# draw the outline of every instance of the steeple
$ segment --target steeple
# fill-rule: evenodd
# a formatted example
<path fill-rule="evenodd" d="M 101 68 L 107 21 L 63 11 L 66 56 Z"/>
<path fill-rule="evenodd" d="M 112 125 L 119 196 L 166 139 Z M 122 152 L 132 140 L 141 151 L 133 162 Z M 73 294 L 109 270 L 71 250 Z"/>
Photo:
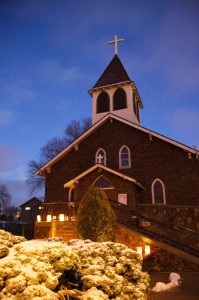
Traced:
<path fill-rule="evenodd" d="M 131 82 L 131 81 L 119 58 L 117 54 L 115 54 L 113 58 L 107 67 L 98 80 L 94 86 L 93 89 L 101 87 L 104 87 L 116 84 L 127 82 Z"/>
<path fill-rule="evenodd" d="M 92 97 L 92 124 L 94 124 L 104 117 L 108 113 L 114 114 L 134 123 L 140 124 L 140 116 L 139 111 L 143 106 L 138 92 L 135 84 L 130 78 L 117 54 L 115 54 L 113 58 L 102 74 L 97 81 L 93 88 L 88 92 Z M 123 40 L 118 40 L 116 35 L 115 40 L 117 42 Z"/>

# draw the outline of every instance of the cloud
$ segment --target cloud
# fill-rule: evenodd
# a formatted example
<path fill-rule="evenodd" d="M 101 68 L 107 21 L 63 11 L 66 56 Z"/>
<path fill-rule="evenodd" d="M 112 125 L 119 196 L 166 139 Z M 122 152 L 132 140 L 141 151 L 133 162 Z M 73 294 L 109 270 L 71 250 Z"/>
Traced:
<path fill-rule="evenodd" d="M 25 79 L 25 74 L 17 76 L 17 71 L 12 69 L 7 70 L 7 73 L 4 77 L 2 73 L 2 78 L 0 87 L 1 87 L 0 93 L 2 101 L 1 105 L 3 104 L 7 107 L 11 107 L 19 105 L 19 104 L 28 102 L 33 101 L 36 97 L 37 94 L 33 87 L 33 83 L 32 82 Z"/>
<path fill-rule="evenodd" d="M 38 63 L 35 72 L 40 76 L 41 80 L 41 81 L 45 81 L 47 84 L 56 86 L 64 85 L 65 86 L 69 84 L 73 86 L 76 85 L 76 81 L 81 79 L 82 77 L 81 73 L 79 70 L 79 68 L 74 66 L 64 67 L 57 61 L 53 59 L 47 59 L 49 60 L 45 60 L 38 65 Z"/>

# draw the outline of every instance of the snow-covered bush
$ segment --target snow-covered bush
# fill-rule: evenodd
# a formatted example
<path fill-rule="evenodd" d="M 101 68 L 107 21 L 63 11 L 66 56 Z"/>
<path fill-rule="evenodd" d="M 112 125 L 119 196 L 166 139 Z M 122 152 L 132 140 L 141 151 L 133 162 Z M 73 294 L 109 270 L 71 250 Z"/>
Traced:
<path fill-rule="evenodd" d="M 77 253 L 81 262 L 78 266 L 78 271 L 82 274 L 83 286 L 83 290 L 88 290 L 93 287 L 94 287 L 102 291 L 112 299 L 121 300 L 125 300 L 136 299 L 143 300 L 147 298 L 146 295 L 149 281 L 149 277 L 147 273 L 142 272 L 142 259 L 137 252 L 127 247 L 123 244 L 111 242 L 107 242 L 99 243 L 88 240 L 83 241 L 79 240 L 72 240 L 68 243 Z"/>
<path fill-rule="evenodd" d="M 76 268 L 77 264 L 79 264 L 79 256 L 68 246 L 61 242 L 54 242 L 31 240 L 33 241 L 27 241 L 16 245 L 10 249 L 10 254 L 0 260 L 0 288 L 1 290 L 0 299 L 16 299 L 25 300 L 34 299 L 34 297 L 38 297 L 49 296 L 45 299 L 59 299 L 60 297 L 57 293 L 53 293 L 59 283 L 59 278 L 64 270 L 68 270 L 72 268 Z M 37 299 L 43 299 L 42 297 Z"/>
<path fill-rule="evenodd" d="M 96 243 L 89 240 L 82 241 L 78 240 L 72 240 L 67 243 L 51 241 L 32 240 L 19 243 L 10 248 L 9 255 L 0 259 L 0 299 L 5 300 L 9 299 L 18 300 L 48 300 L 65 299 L 65 295 L 71 295 L 73 299 L 92 300 L 106 300 L 110 299 L 123 300 L 137 299 L 142 300 L 147 299 L 146 294 L 148 287 L 149 279 L 148 274 L 142 272 L 141 267 L 142 259 L 136 252 L 122 244 L 110 242 Z M 60 284 L 60 280 L 66 270 L 75 270 L 80 273 L 83 286 L 81 291 L 76 290 L 62 289 Z"/>
<path fill-rule="evenodd" d="M 12 247 L 15 244 L 20 243 L 26 240 L 24 237 L 20 236 L 15 236 L 8 232 L 4 230 L 1 230 L 0 228 L 0 245 L 4 245 L 8 247 Z"/>

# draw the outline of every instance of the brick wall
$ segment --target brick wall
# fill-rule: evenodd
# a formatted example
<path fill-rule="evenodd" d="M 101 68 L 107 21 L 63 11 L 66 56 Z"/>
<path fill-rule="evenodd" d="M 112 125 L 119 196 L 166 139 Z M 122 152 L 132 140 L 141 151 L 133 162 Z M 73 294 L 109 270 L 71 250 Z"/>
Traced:
<path fill-rule="evenodd" d="M 166 194 L 166 199 L 167 205 L 199 205 L 199 161 L 193 155 L 190 160 L 186 151 L 166 142 L 154 137 L 150 140 L 149 135 L 136 129 L 115 120 L 108 122 L 99 128 L 78 145 L 78 152 L 74 149 L 52 166 L 51 171 L 46 177 L 46 202 L 65 201 L 68 199 L 68 189 L 64 188 L 64 184 L 84 171 L 93 166 L 95 162 L 95 154 L 98 149 L 102 148 L 106 151 L 107 163 L 107 167 L 111 168 L 131 177 L 135 179 L 145 187 L 145 190 L 141 192 L 136 200 L 137 203 L 147 204 L 151 204 L 152 200 L 151 193 L 151 186 L 153 181 L 158 178 L 164 182 Z M 119 170 L 119 150 L 123 145 L 127 145 L 131 151 L 131 169 L 125 169 Z"/>

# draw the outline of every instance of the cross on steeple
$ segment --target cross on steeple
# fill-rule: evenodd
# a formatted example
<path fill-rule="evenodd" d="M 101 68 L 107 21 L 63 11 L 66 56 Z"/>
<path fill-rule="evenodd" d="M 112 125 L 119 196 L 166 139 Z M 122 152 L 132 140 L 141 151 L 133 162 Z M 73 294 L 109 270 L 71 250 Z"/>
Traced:
<path fill-rule="evenodd" d="M 108 42 L 108 44 L 113 44 L 114 42 L 115 46 L 115 54 L 119 53 L 118 52 L 118 45 L 116 45 L 120 42 L 124 41 L 124 39 L 119 39 L 118 40 L 117 35 L 115 35 L 115 39 L 112 41 Z"/>

